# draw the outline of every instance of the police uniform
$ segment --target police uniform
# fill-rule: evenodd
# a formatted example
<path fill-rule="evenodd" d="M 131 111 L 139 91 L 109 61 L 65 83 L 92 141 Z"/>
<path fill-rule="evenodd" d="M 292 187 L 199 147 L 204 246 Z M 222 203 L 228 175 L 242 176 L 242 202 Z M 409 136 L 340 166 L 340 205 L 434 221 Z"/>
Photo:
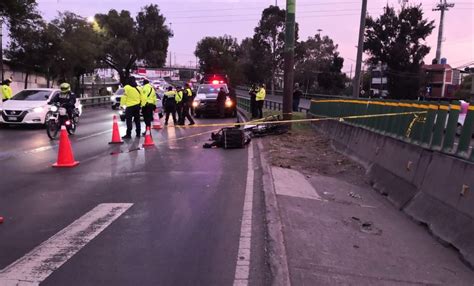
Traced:
<path fill-rule="evenodd" d="M 264 86 L 262 85 L 256 94 L 257 115 L 258 118 L 263 118 L 263 110 L 264 102 L 266 95 L 266 91 Z"/>
<path fill-rule="evenodd" d="M 183 125 L 185 124 L 185 120 L 188 119 L 190 125 L 194 125 L 195 123 L 193 119 L 190 114 L 190 108 L 192 107 L 193 97 L 192 90 L 188 87 L 186 87 L 183 94 L 183 107 L 181 119 L 182 121 L 179 123 Z"/>
<path fill-rule="evenodd" d="M 143 94 L 143 91 L 138 87 L 134 87 L 130 85 L 125 85 L 124 90 L 124 94 L 121 99 L 120 104 L 125 107 L 125 114 L 127 129 L 126 133 L 125 138 L 130 138 L 133 126 L 132 121 L 135 122 L 136 130 L 136 136 L 140 137 L 141 128 L 140 123 L 140 111 L 141 107 L 145 105 L 146 99 Z"/>
<path fill-rule="evenodd" d="M 1 87 L 2 99 L 4 101 L 6 101 L 12 98 L 12 88 L 8 85 L 12 82 L 10 81 L 12 80 L 8 79 L 3 82 Z"/>
<path fill-rule="evenodd" d="M 153 86 L 149 83 L 148 83 L 143 86 L 142 90 L 145 98 L 145 104 L 142 109 L 145 125 L 147 127 L 151 127 L 151 123 L 153 120 L 153 113 L 156 108 L 157 99 L 156 94 L 156 92 Z"/>
<path fill-rule="evenodd" d="M 183 114 L 183 106 L 184 102 L 183 95 L 183 91 L 184 90 L 180 89 L 178 90 L 177 90 L 175 98 L 176 104 L 176 110 L 178 117 L 178 125 L 182 125 L 184 124 L 184 120 L 182 116 Z"/>
<path fill-rule="evenodd" d="M 176 99 L 175 99 L 177 94 L 176 91 L 171 90 L 164 93 L 165 103 L 164 101 L 165 107 L 165 114 L 166 112 L 165 121 L 165 125 L 168 125 L 169 115 L 171 114 L 173 119 L 173 123 L 177 126 L 176 113 Z"/>

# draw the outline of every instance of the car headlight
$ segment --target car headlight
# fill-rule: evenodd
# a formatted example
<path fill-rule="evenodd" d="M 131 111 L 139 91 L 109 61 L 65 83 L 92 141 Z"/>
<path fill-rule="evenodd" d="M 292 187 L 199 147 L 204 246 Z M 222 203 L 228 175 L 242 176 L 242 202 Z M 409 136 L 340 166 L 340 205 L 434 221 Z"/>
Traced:
<path fill-rule="evenodd" d="M 53 112 L 57 112 L 58 111 L 58 107 L 57 106 L 53 106 L 49 109 Z"/>
<path fill-rule="evenodd" d="M 121 109 L 119 112 L 119 115 L 123 115 L 124 113 L 123 109 L 122 111 Z"/>
<path fill-rule="evenodd" d="M 111 101 L 115 101 L 116 100 L 116 96 L 114 95 L 115 96 L 111 96 L 110 99 Z"/>
<path fill-rule="evenodd" d="M 194 100 L 192 104 L 193 107 L 198 107 L 200 103 L 200 101 L 198 100 Z"/>
<path fill-rule="evenodd" d="M 233 105 L 233 104 L 232 100 L 228 99 L 225 101 L 225 107 L 232 107 Z"/>
<path fill-rule="evenodd" d="M 43 112 L 44 108 L 42 107 L 37 107 L 32 110 L 34 113 L 39 113 Z"/>

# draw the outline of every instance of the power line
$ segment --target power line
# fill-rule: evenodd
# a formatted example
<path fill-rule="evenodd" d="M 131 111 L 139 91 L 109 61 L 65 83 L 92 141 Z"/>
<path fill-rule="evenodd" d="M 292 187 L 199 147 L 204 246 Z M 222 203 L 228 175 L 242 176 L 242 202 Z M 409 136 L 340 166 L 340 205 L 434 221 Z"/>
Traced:
<path fill-rule="evenodd" d="M 202 21 L 195 21 L 177 22 L 173 22 L 173 24 L 191 24 L 212 23 L 216 23 L 237 22 L 260 21 L 260 18 L 248 18 L 246 19 L 230 19 L 222 20 Z M 343 14 L 323 15 L 318 15 L 317 18 L 326 17 L 350 16 L 355 15 L 360 15 L 357 13 L 352 13 L 348 14 Z M 301 16 L 297 18 L 299 19 L 303 18 L 311 18 L 313 19 L 317 16 Z"/>

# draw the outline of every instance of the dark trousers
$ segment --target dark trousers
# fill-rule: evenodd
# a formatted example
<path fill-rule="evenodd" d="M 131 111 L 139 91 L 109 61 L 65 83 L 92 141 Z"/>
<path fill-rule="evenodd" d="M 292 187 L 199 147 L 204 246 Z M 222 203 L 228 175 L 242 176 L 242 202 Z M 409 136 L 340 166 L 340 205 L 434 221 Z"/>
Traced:
<path fill-rule="evenodd" d="M 125 111 L 125 115 L 127 128 L 126 135 L 130 136 L 131 135 L 133 126 L 132 121 L 135 122 L 136 130 L 135 130 L 137 135 L 140 135 L 141 130 L 140 121 L 140 105 L 134 105 L 136 106 L 131 106 L 126 108 Z"/>
<path fill-rule="evenodd" d="M 264 100 L 258 100 L 260 101 L 256 101 L 257 108 L 256 112 L 257 118 L 263 118 L 263 112 Z"/>
<path fill-rule="evenodd" d="M 299 105 L 300 101 L 300 98 L 293 98 L 293 111 L 298 112 Z"/>
<path fill-rule="evenodd" d="M 174 125 L 177 125 L 176 114 L 176 104 L 174 103 L 167 103 L 166 106 L 165 114 L 166 112 L 165 121 L 165 125 L 169 124 L 168 123 L 169 117 L 171 113 Z"/>
<path fill-rule="evenodd" d="M 183 125 L 184 126 L 186 118 L 188 120 L 190 124 L 194 124 L 195 123 L 193 119 L 190 114 L 190 110 L 192 103 L 188 102 L 183 104 L 182 114 L 181 119 L 183 120 L 179 123 Z"/>
<path fill-rule="evenodd" d="M 250 110 L 252 118 L 256 118 L 257 116 L 257 108 L 256 97 L 255 95 L 251 95 L 250 102 Z"/>
<path fill-rule="evenodd" d="M 156 106 L 151 104 L 146 104 L 142 109 L 145 125 L 147 127 L 151 127 L 151 124 L 153 120 L 153 113 L 156 108 Z"/>
<path fill-rule="evenodd" d="M 221 101 L 217 103 L 219 112 L 219 116 L 222 118 L 226 117 L 225 116 L 225 102 L 223 101 Z"/>
<path fill-rule="evenodd" d="M 184 124 L 183 111 L 183 106 L 184 106 L 182 102 L 176 104 L 176 110 L 178 117 L 178 123 L 179 125 L 183 125 Z"/>

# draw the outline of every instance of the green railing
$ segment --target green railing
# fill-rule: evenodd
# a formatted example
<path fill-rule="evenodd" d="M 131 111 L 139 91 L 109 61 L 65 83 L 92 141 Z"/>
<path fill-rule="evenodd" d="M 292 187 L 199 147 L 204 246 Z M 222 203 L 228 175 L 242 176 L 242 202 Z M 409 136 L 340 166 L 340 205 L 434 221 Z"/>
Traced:
<path fill-rule="evenodd" d="M 461 110 L 459 101 L 434 103 L 430 102 L 408 101 L 373 100 L 330 99 L 332 100 L 312 100 L 309 114 L 314 117 L 331 118 L 338 118 L 346 123 L 358 126 L 420 146 L 474 161 L 474 154 L 471 142 L 474 124 L 474 106 L 470 106 L 464 120 L 464 124 L 458 122 Z"/>

